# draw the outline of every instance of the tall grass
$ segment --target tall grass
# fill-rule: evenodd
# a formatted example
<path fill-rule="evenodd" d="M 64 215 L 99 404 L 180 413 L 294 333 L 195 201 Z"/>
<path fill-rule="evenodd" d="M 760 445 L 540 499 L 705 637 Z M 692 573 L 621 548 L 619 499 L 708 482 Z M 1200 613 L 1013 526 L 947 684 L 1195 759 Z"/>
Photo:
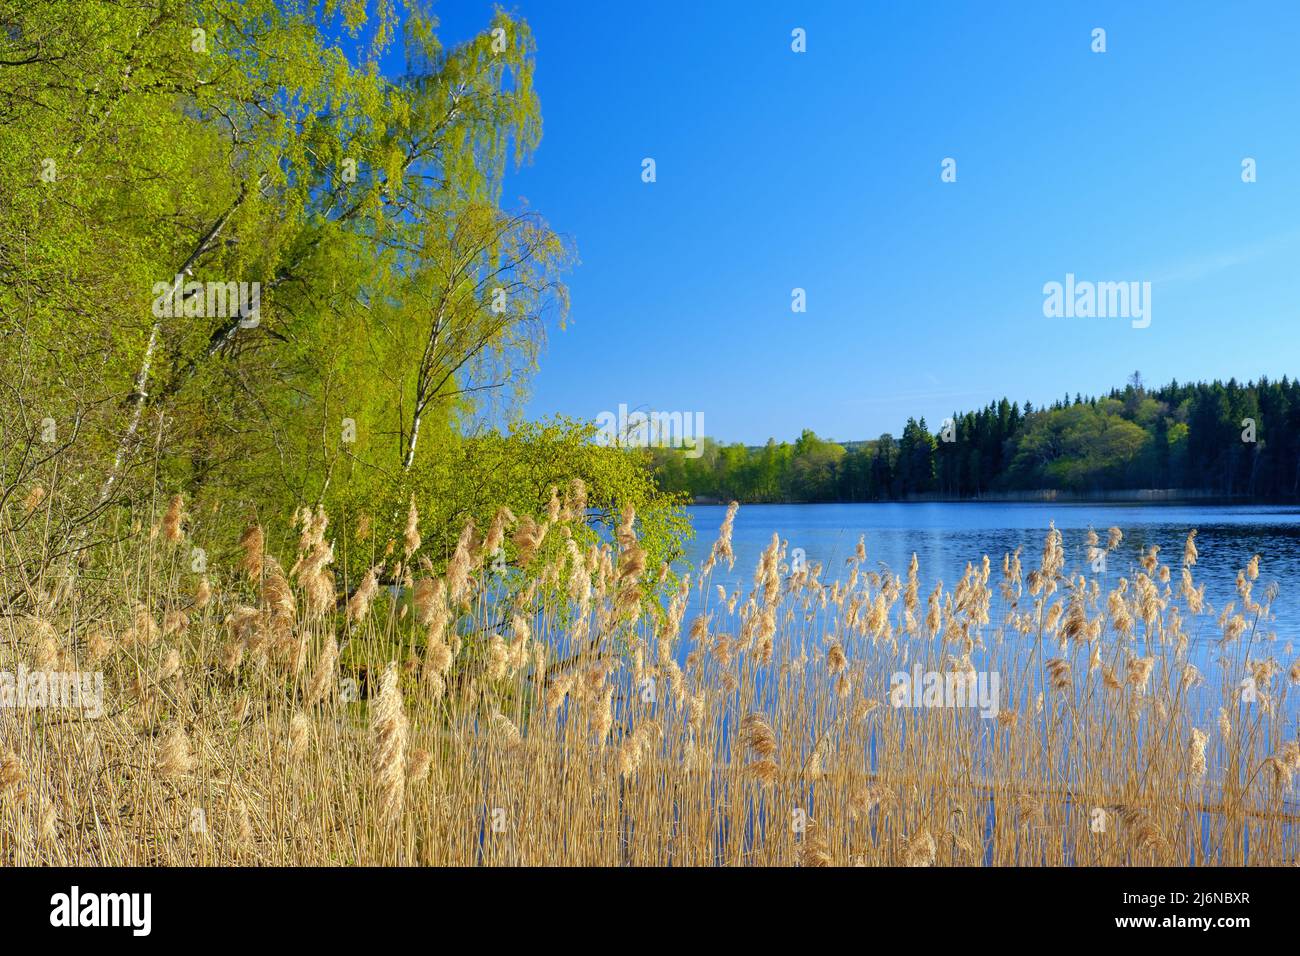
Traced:
<path fill-rule="evenodd" d="M 12 607 L 0 630 L 0 668 L 104 672 L 105 714 L 46 708 L 0 709 L 0 860 L 8 864 L 831 865 L 1120 865 L 1293 864 L 1298 855 L 1292 776 L 1300 767 L 1289 688 L 1300 680 L 1300 664 L 1276 661 L 1261 633 L 1273 594 L 1253 595 L 1259 560 L 1240 570 L 1237 601 L 1211 616 L 1195 579 L 1195 538 L 1172 566 L 1151 550 L 1107 592 L 1093 576 L 1068 573 L 1059 533 L 1049 528 L 1041 555 L 975 560 L 954 587 L 922 593 L 916 561 L 901 575 L 871 569 L 863 543 L 834 582 L 821 567 L 793 568 L 774 537 L 746 593 L 713 582 L 720 565 L 732 565 L 731 509 L 707 562 L 675 585 L 664 569 L 648 569 L 629 513 L 609 543 L 579 546 L 580 487 L 536 518 L 502 512 L 484 536 L 469 526 L 437 575 L 423 554 L 414 510 L 403 542 L 370 542 L 365 518 L 335 530 L 322 512 L 299 515 L 300 539 L 274 546 L 253 526 L 229 561 L 195 573 L 181 500 L 85 568 L 68 559 L 35 579 L 15 573 L 3 582 Z M 958 687 L 996 673 L 1000 691 L 996 715 L 961 706 L 910 706 L 892 676 L 919 666 Z M 357 582 L 340 579 L 334 549 L 371 547 L 374 567 Z M 1191 663 L 1191 648 L 1213 640 L 1219 660 L 1206 674 Z M 0 543 L 2 565 L 18 568 L 13 538 Z"/>

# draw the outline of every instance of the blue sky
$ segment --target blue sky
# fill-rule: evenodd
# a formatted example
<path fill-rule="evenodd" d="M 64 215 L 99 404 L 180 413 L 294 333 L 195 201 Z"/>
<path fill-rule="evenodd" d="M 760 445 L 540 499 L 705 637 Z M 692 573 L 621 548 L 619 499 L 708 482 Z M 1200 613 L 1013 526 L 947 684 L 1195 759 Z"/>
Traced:
<path fill-rule="evenodd" d="M 724 441 L 793 440 L 805 426 L 840 441 L 900 433 L 908 415 L 925 416 L 933 430 L 946 415 L 1002 397 L 1041 403 L 1121 385 L 1135 368 L 1150 382 L 1300 373 L 1300 121 L 1300 6 L 1290 3 L 701 2 L 605 3 L 522 0 L 513 5 L 535 32 L 544 135 L 533 162 L 506 180 L 506 204 L 524 199 L 576 243 L 581 263 L 569 276 L 572 325 L 552 334 L 525 411 L 530 418 L 558 412 L 588 420 L 623 403 L 642 410 L 702 411 L 707 433 Z M 1083 280 L 1152 282 L 1151 325 L 1141 330 L 1122 318 L 1044 318 L 1043 285 L 1070 272 Z M 492 3 L 458 0 L 436 4 L 444 43 L 461 41 L 489 24 Z M 807 30 L 807 53 L 791 52 L 791 29 Z M 807 313 L 790 312 L 794 287 L 807 290 Z M 940 182 L 941 160 L 957 161 L 957 182 Z M 1241 182 L 1244 157 L 1256 159 L 1258 182 Z M 644 157 L 656 159 L 657 183 L 640 180 Z M 1090 51 L 1094 27 L 1106 29 L 1106 53 Z"/>

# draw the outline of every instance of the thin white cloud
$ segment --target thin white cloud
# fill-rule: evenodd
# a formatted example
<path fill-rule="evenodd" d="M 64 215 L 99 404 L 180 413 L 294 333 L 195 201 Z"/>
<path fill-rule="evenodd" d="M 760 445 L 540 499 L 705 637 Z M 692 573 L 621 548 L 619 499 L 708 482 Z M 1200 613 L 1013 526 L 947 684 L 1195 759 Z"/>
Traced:
<path fill-rule="evenodd" d="M 1234 250 L 1187 260 L 1167 271 L 1152 277 L 1151 282 L 1157 283 L 1199 280 L 1222 271 L 1274 254 L 1300 237 L 1300 231 L 1292 231 Z"/>

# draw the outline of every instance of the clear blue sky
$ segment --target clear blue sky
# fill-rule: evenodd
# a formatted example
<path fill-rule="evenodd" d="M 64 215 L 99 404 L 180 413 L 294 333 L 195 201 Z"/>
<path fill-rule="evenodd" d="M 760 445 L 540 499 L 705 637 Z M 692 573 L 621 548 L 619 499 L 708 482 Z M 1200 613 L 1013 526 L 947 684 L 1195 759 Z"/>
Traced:
<path fill-rule="evenodd" d="M 530 418 L 557 412 L 588 419 L 619 406 L 703 412 L 707 433 L 724 441 L 794 440 L 804 426 L 840 441 L 900 433 L 907 416 L 924 416 L 933 430 L 946 415 L 1005 396 L 1039 405 L 1074 392 L 1104 392 L 1139 368 L 1147 382 L 1300 374 L 1300 4 L 1180 2 L 600 2 L 520 0 L 513 7 L 534 29 L 544 135 L 533 163 L 507 180 L 506 202 L 522 197 L 576 243 L 582 263 L 570 274 L 572 325 L 552 335 L 526 411 Z M 1135 330 L 1126 319 L 1046 319 L 1042 287 L 1069 272 L 1084 280 L 1153 282 L 1151 327 Z M 443 42 L 460 41 L 489 24 L 491 3 L 457 0 L 438 4 Z M 1257 159 L 1258 183 L 1241 182 L 1242 158 Z M 805 315 L 789 309 L 794 286 L 808 290 Z M 957 183 L 939 181 L 944 157 L 957 159 Z M 1107 53 L 1090 51 L 1092 28 L 1107 30 Z M 807 53 L 789 49 L 794 27 L 807 29 Z M 658 182 L 641 182 L 641 160 L 656 159 Z"/>

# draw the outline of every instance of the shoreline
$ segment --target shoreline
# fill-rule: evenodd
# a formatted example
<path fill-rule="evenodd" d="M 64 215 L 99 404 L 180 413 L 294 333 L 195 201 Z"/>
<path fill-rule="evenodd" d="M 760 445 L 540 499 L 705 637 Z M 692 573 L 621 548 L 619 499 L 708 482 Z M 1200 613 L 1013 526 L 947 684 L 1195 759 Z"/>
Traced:
<path fill-rule="evenodd" d="M 1045 489 L 1034 491 L 992 493 L 975 497 L 958 497 L 936 494 L 910 495 L 903 498 L 862 501 L 783 501 L 741 502 L 744 507 L 768 505 L 921 504 L 975 504 L 986 503 L 1075 504 L 1152 504 L 1185 505 L 1192 504 L 1222 506 L 1233 505 L 1300 505 L 1300 496 L 1279 498 L 1251 496 L 1234 496 L 1177 489 L 1134 489 L 1110 491 L 1075 492 Z M 688 506 L 726 506 L 728 500 L 706 496 L 695 496 Z"/>

